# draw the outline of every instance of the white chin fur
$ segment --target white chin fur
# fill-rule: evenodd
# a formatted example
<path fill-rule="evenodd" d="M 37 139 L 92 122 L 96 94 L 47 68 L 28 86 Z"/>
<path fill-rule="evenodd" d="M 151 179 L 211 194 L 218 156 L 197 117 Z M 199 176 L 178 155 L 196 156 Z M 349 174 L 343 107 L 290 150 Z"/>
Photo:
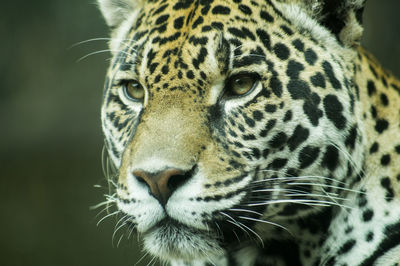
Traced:
<path fill-rule="evenodd" d="M 144 247 L 149 253 L 163 261 L 167 261 L 168 262 L 176 260 L 190 261 L 194 260 L 220 256 L 224 253 L 222 248 L 218 244 L 217 236 L 205 235 L 199 232 L 196 232 L 189 228 L 166 224 L 156 228 L 144 235 Z"/>

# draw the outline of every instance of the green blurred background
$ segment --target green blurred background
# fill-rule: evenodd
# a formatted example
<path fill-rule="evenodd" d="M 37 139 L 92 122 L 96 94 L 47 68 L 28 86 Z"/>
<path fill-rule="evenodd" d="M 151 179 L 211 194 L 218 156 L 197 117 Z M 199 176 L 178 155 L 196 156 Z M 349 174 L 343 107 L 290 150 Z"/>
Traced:
<path fill-rule="evenodd" d="M 102 173 L 101 161 L 102 139 L 99 115 L 104 77 L 110 57 L 108 53 L 97 54 L 78 62 L 78 59 L 92 52 L 107 49 L 106 41 L 96 41 L 72 47 L 76 43 L 93 38 L 107 37 L 108 31 L 98 10 L 94 0 L 51 0 L 17 1 L 3 1 L 0 13 L 1 58 L 0 63 L 0 157 L 1 180 L 0 187 L 0 264 L 5 266 L 34 265 L 97 265 L 134 265 L 140 256 L 135 242 L 123 240 L 117 249 L 118 236 L 112 244 L 115 220 L 111 218 L 97 227 L 96 211 L 90 211 L 89 207 L 103 201 L 106 190 L 106 182 Z M 364 17 L 366 29 L 363 44 L 388 68 L 400 77 L 400 0 L 370 0 Z M 95 184 L 101 185 L 105 188 L 94 188 Z"/>

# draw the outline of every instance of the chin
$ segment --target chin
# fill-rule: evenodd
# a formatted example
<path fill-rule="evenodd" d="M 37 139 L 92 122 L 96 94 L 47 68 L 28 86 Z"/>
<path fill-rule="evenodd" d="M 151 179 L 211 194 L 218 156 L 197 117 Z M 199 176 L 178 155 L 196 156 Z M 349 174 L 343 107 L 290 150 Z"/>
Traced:
<path fill-rule="evenodd" d="M 202 231 L 189 227 L 174 221 L 168 220 L 169 221 L 164 221 L 154 227 L 143 235 L 144 241 L 144 246 L 145 250 L 162 261 L 174 261 L 176 260 L 191 261 L 199 259 L 222 256 L 224 251 L 220 244 L 219 237 L 217 233 Z"/>

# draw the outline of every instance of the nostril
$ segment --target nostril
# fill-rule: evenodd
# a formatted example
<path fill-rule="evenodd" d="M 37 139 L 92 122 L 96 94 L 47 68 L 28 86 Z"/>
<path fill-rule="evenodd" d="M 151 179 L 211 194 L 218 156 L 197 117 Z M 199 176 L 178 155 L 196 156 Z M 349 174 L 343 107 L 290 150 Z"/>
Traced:
<path fill-rule="evenodd" d="M 140 183 L 145 184 L 143 185 L 148 185 L 148 184 L 145 180 L 145 179 L 139 176 L 136 176 L 136 180 Z"/>
<path fill-rule="evenodd" d="M 167 183 L 167 186 L 168 188 L 171 192 L 176 190 L 179 187 L 186 181 L 190 178 L 187 173 L 183 175 L 174 175 L 170 177 Z"/>

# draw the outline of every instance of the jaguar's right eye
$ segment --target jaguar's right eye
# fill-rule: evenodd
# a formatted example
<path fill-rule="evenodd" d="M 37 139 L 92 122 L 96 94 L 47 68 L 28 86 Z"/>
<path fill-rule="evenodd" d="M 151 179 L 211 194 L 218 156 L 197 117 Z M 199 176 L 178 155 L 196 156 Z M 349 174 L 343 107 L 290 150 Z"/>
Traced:
<path fill-rule="evenodd" d="M 129 100 L 136 101 L 143 101 L 145 96 L 145 91 L 143 87 L 138 81 L 134 80 L 128 80 L 130 81 L 123 82 L 122 87 L 125 95 Z"/>

